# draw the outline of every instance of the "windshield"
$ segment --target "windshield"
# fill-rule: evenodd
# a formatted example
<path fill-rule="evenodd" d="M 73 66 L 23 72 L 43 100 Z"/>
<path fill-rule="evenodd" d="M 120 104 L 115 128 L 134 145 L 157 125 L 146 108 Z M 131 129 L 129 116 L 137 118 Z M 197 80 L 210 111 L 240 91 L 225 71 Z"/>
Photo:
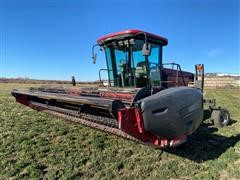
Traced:
<path fill-rule="evenodd" d="M 116 42 L 115 45 L 112 45 L 105 48 L 108 69 L 109 79 L 110 86 L 125 87 L 135 86 L 136 87 L 143 87 L 147 85 L 150 79 L 152 85 L 156 86 L 160 85 L 160 75 L 158 65 L 160 60 L 161 46 L 155 44 L 151 44 L 151 52 L 150 56 L 142 56 L 142 49 L 144 42 L 143 40 L 135 40 L 132 44 L 121 41 L 122 42 Z"/>

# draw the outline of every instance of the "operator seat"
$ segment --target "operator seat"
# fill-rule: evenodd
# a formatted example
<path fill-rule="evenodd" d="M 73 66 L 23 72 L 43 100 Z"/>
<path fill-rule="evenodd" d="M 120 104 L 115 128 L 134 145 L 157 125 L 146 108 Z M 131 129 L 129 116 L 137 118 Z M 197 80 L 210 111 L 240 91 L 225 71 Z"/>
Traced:
<path fill-rule="evenodd" d="M 136 81 L 136 86 L 139 87 L 143 87 L 147 85 L 147 73 L 146 62 L 144 61 L 140 62 L 139 62 L 136 67 L 135 71 Z"/>

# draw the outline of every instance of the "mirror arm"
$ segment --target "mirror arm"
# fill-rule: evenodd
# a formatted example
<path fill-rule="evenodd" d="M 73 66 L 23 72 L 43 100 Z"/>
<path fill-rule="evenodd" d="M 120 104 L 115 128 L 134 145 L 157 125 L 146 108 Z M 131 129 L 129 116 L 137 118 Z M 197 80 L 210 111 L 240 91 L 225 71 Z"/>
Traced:
<path fill-rule="evenodd" d="M 94 51 L 96 46 L 99 46 L 99 44 L 94 44 L 92 47 L 92 56 L 93 62 L 95 65 L 96 61 L 95 51 Z"/>
<path fill-rule="evenodd" d="M 148 44 L 147 39 L 147 34 L 145 32 L 143 33 L 145 37 L 145 43 Z"/>
<path fill-rule="evenodd" d="M 98 44 L 94 44 L 92 47 L 92 58 L 94 58 L 94 55 L 95 51 L 94 50 L 96 46 L 100 46 Z"/>
<path fill-rule="evenodd" d="M 140 32 L 135 35 L 136 36 L 140 34 L 143 34 L 145 38 L 145 43 L 148 44 L 147 39 L 147 34 L 144 32 Z"/>
<path fill-rule="evenodd" d="M 147 38 L 147 33 L 143 32 L 139 32 L 141 33 L 137 33 L 136 36 L 140 34 L 143 34 L 145 39 L 143 40 L 145 41 L 144 45 L 146 49 L 146 51 L 149 51 L 151 48 L 149 46 Z"/>

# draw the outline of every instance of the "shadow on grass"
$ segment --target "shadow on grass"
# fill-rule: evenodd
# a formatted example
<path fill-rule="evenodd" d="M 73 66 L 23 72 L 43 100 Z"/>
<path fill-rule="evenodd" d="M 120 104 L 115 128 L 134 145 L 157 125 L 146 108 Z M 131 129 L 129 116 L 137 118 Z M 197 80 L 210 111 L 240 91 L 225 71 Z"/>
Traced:
<path fill-rule="evenodd" d="M 230 123 L 227 125 L 230 126 L 237 122 L 236 120 L 232 119 L 231 119 Z"/>
<path fill-rule="evenodd" d="M 187 158 L 198 163 L 200 163 L 209 160 L 213 160 L 219 157 L 231 147 L 233 147 L 236 143 L 240 141 L 240 134 L 238 134 L 234 136 L 228 137 L 220 135 L 214 134 L 213 133 L 217 131 L 218 131 L 218 129 L 209 125 L 212 125 L 209 123 L 203 123 L 195 133 L 188 137 L 188 141 L 184 144 L 174 149 L 170 149 L 166 151 L 168 152 L 185 158 Z"/>

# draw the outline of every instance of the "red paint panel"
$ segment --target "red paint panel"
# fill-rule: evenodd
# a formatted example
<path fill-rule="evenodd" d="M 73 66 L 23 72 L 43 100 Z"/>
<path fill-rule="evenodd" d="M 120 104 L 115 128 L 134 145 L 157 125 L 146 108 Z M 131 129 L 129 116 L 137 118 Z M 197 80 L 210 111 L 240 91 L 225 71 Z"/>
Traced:
<path fill-rule="evenodd" d="M 18 95 L 20 96 L 16 97 L 16 100 L 17 102 L 27 106 L 29 106 L 29 104 L 30 104 L 28 99 L 27 96 L 28 95 Z"/>
<path fill-rule="evenodd" d="M 125 93 L 108 92 L 107 92 L 101 92 L 99 93 L 101 97 L 108 98 L 112 99 L 119 100 L 131 101 L 134 96 L 133 94 Z"/>
<path fill-rule="evenodd" d="M 135 108 L 123 108 L 125 109 L 120 109 L 118 112 L 118 119 L 119 129 L 120 129 L 124 132 L 134 137 L 140 141 L 145 144 L 154 146 L 160 148 L 173 147 L 181 144 L 185 142 L 187 137 L 186 135 L 183 135 L 175 139 L 171 140 L 165 139 L 161 139 L 155 135 L 150 132 L 146 132 L 144 129 L 142 115 L 141 109 Z"/>

